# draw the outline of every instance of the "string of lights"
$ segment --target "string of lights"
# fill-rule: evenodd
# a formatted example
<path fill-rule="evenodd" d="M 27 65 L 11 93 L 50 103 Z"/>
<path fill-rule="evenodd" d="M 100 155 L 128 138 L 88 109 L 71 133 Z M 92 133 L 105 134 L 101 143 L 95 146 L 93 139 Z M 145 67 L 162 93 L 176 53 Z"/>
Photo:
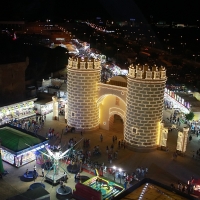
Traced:
<path fill-rule="evenodd" d="M 102 32 L 111 33 L 116 31 L 111 30 L 113 31 L 106 30 L 106 27 L 102 27 L 92 23 L 86 22 L 85 23 L 92 28 Z"/>

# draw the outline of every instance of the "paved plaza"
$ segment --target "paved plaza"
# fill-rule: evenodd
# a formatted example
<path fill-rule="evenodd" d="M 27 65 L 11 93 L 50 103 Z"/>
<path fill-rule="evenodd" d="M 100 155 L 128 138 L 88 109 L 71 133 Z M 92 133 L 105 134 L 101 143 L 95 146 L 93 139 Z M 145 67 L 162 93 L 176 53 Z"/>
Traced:
<path fill-rule="evenodd" d="M 156 180 L 167 185 L 174 183 L 176 187 L 178 179 L 185 184 L 192 175 L 195 179 L 200 177 L 199 167 L 200 165 L 200 160 L 193 157 L 193 152 L 196 157 L 196 152 L 200 147 L 200 141 L 194 134 L 192 141 L 187 146 L 187 150 L 184 156 L 178 156 L 176 160 L 173 160 L 173 154 L 176 149 L 176 143 L 178 130 L 175 129 L 168 133 L 168 145 L 169 151 L 163 151 L 159 149 L 149 153 L 140 153 L 131 151 L 127 149 L 118 148 L 118 143 L 114 142 L 114 151 L 118 149 L 118 158 L 111 163 L 109 163 L 106 151 L 106 146 L 111 146 L 112 142 L 112 138 L 116 135 L 118 140 L 123 140 L 122 125 L 116 123 L 110 131 L 100 129 L 96 131 L 84 132 L 82 137 L 80 132 L 62 134 L 62 139 L 61 141 L 62 147 L 65 151 L 68 142 L 70 138 L 76 138 L 77 142 L 83 137 L 91 140 L 90 150 L 93 150 L 94 146 L 98 145 L 101 152 L 101 156 L 92 156 L 91 160 L 100 163 L 104 162 L 107 167 L 117 166 L 121 168 L 129 173 L 131 173 L 135 171 L 137 167 L 147 167 L 149 170 L 146 176 Z M 27 191 L 29 187 L 33 182 L 24 182 L 19 178 L 25 173 L 26 169 L 32 170 L 36 162 L 32 162 L 19 168 L 16 168 L 4 162 L 4 169 L 10 172 L 0 180 L 0 199 L 4 199 Z M 37 133 L 46 137 L 46 133 L 48 133 L 49 127 L 54 128 L 55 132 L 60 134 L 64 132 L 66 125 L 63 115 L 60 117 L 59 121 L 52 120 L 52 114 L 48 114 L 43 128 Z M 43 177 L 38 177 L 35 182 L 41 182 L 45 184 L 45 188 L 50 194 L 52 200 L 57 199 L 56 194 L 56 190 L 58 186 L 53 186 L 48 183 L 44 182 Z M 165 127 L 172 127 L 168 119 L 171 113 L 171 110 L 165 110 L 164 115 Z M 67 185 L 74 189 L 75 183 L 73 174 L 70 175 Z M 41 175 L 42 173 L 41 166 L 37 164 L 37 172 Z M 103 175 L 110 179 L 114 179 L 112 175 L 107 173 Z M 81 174 L 90 177 L 93 175 L 83 171 Z M 53 144 L 58 145 L 59 141 L 53 139 Z M 76 147 L 84 149 L 82 143 L 81 143 Z M 178 128 L 181 130 L 186 125 L 182 124 Z M 100 141 L 100 135 L 103 134 L 103 142 Z M 115 179 L 118 183 L 121 180 Z M 63 164 L 65 168 L 68 165 Z"/>

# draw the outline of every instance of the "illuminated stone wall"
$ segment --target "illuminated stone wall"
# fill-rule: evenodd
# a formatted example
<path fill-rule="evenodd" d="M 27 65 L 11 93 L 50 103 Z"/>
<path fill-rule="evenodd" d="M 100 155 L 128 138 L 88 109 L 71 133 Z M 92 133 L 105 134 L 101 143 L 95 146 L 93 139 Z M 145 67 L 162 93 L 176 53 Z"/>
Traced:
<path fill-rule="evenodd" d="M 125 126 L 124 130 L 125 136 L 125 140 L 127 143 L 129 148 L 140 151 L 148 151 L 156 148 L 159 142 L 160 132 L 160 124 L 162 120 L 163 114 L 163 106 L 164 92 L 166 80 L 166 72 L 164 68 L 152 67 L 151 71 L 147 65 L 143 66 L 135 66 L 137 67 L 130 66 L 129 71 L 128 77 L 127 94 L 127 101 Z"/>
<path fill-rule="evenodd" d="M 93 130 L 99 128 L 99 111 L 97 105 L 98 86 L 97 86 L 100 81 L 100 70 L 101 72 L 100 60 L 91 59 L 87 58 L 82 58 L 76 57 L 78 58 L 70 58 L 68 64 L 68 79 L 67 83 L 68 97 L 68 112 L 67 117 L 68 125 L 74 126 L 78 129 L 83 130 Z"/>

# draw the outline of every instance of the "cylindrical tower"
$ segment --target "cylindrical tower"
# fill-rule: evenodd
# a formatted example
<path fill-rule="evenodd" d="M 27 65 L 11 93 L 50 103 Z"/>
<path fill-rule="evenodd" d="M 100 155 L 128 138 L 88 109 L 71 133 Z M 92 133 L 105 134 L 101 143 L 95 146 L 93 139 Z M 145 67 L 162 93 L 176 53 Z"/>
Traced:
<path fill-rule="evenodd" d="M 151 70 L 147 65 L 133 67 L 132 64 L 129 68 L 129 73 L 127 79 L 127 98 L 126 117 L 124 130 L 125 136 L 124 138 L 127 143 L 128 148 L 138 151 L 147 152 L 151 150 L 156 149 L 160 139 L 160 127 L 163 115 L 163 110 L 164 92 L 166 81 L 166 71 L 164 67 L 159 68 L 154 65 Z"/>
<path fill-rule="evenodd" d="M 82 57 L 75 57 L 69 59 L 68 64 L 68 79 L 67 83 L 68 99 L 68 109 L 67 120 L 69 126 L 73 126 L 80 130 L 94 130 L 99 128 L 99 111 L 97 105 L 97 100 L 98 90 L 97 85 L 100 81 L 100 75 L 101 69 L 100 60 L 92 58 Z"/>

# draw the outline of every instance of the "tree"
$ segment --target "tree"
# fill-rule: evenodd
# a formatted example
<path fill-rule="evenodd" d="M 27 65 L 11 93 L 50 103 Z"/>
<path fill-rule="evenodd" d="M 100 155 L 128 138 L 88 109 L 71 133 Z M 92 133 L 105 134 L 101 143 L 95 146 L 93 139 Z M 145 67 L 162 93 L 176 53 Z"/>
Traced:
<path fill-rule="evenodd" d="M 194 116 L 194 114 L 195 113 L 191 112 L 185 115 L 185 116 L 187 120 L 193 120 Z"/>

